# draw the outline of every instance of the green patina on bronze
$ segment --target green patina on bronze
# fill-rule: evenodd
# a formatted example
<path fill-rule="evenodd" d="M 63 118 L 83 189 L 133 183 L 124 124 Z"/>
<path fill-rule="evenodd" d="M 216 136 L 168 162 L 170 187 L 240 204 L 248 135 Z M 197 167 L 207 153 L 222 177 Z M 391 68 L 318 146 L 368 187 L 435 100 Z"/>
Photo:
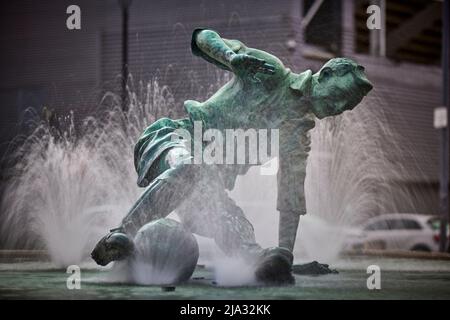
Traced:
<path fill-rule="evenodd" d="M 354 108 L 370 90 L 372 86 L 364 74 L 364 68 L 349 59 L 341 58 L 332 59 L 327 63 L 314 75 L 310 70 L 297 74 L 286 68 L 278 58 L 264 51 L 246 47 L 241 41 L 223 39 L 215 32 L 211 30 L 196 29 L 193 34 L 191 46 L 193 53 L 201 57 L 223 69 L 233 72 L 236 76 L 205 102 L 200 102 L 189 100 L 185 101 L 185 108 L 190 118 L 181 120 L 161 119 L 148 128 L 139 140 L 135 149 L 136 168 L 141 183 L 153 162 L 162 151 L 173 146 L 173 130 L 181 128 L 192 130 L 193 121 L 202 121 L 203 129 L 254 128 L 275 128 L 281 131 L 280 152 L 282 162 L 279 176 L 278 209 L 283 212 L 293 212 L 298 215 L 306 213 L 303 187 L 307 155 L 310 149 L 310 140 L 307 132 L 314 127 L 314 119 L 337 115 Z M 243 171 L 237 166 L 235 172 L 226 171 L 229 189 L 233 187 L 237 174 Z"/>
<path fill-rule="evenodd" d="M 182 188 L 193 178 L 201 181 L 201 175 L 207 175 L 209 168 L 199 171 L 180 165 L 171 165 L 167 159 L 171 150 L 184 149 L 185 145 L 177 137 L 176 129 L 185 129 L 192 133 L 194 121 L 201 121 L 203 129 L 280 129 L 280 138 L 277 209 L 280 213 L 279 245 L 292 251 L 300 216 L 306 213 L 304 186 L 307 156 L 310 149 L 310 139 L 308 133 L 315 125 L 315 119 L 338 115 L 355 107 L 373 87 L 364 74 L 364 68 L 350 59 L 336 58 L 329 61 L 315 75 L 309 70 L 298 74 L 285 67 L 280 59 L 264 51 L 247 47 L 241 41 L 223 39 L 214 30 L 196 29 L 193 33 L 191 46 L 193 53 L 225 70 L 233 72 L 234 77 L 205 102 L 187 100 L 184 105 L 189 117 L 182 120 L 160 119 L 147 128 L 135 146 L 135 164 L 138 175 L 138 185 L 148 188 L 123 220 L 121 228 L 127 233 L 132 234 L 144 224 L 152 220 L 163 217 L 181 204 L 180 197 L 188 198 L 190 186 Z M 248 248 L 260 248 L 255 242 L 252 228 L 248 221 L 241 217 L 240 209 L 223 196 L 224 212 L 228 212 L 230 219 L 223 215 L 223 221 L 233 221 L 241 219 L 239 223 L 229 222 L 231 226 L 224 226 L 231 238 L 235 237 L 237 245 L 245 253 Z M 237 175 L 245 173 L 249 166 L 227 165 L 216 169 L 223 182 L 222 188 L 232 189 Z M 178 196 L 167 196 L 175 189 L 179 191 Z M 247 230 L 245 235 L 238 234 L 243 230 Z M 221 247 L 221 240 L 215 239 Z M 239 212 L 237 219 L 234 212 Z"/>

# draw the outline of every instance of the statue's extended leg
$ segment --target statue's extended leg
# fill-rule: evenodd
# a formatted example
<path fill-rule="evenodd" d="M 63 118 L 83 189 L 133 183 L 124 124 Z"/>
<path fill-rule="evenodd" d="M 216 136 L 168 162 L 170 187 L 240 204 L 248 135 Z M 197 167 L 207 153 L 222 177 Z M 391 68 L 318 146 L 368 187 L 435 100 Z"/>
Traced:
<path fill-rule="evenodd" d="M 300 218 L 300 216 L 297 212 L 289 211 L 281 211 L 279 218 L 279 246 L 286 248 L 293 252 L 294 247 L 296 239 L 296 236 Z"/>
<path fill-rule="evenodd" d="M 96 262 L 101 265 L 105 265 L 112 261 L 123 259 L 130 255 L 133 247 L 133 239 L 139 229 L 147 223 L 157 219 L 166 217 L 182 203 L 191 193 L 196 182 L 202 174 L 201 168 L 197 165 L 185 163 L 190 154 L 184 148 L 173 148 L 167 150 L 160 155 L 150 173 L 149 181 L 152 181 L 123 220 L 120 226 L 109 233 L 98 242 L 91 255 Z"/>
<path fill-rule="evenodd" d="M 278 187 L 277 208 L 279 212 L 279 246 L 284 247 L 293 252 L 295 244 L 298 226 L 299 226 L 300 216 L 306 214 L 306 205 L 304 183 L 306 176 L 306 171 L 307 155 L 302 148 L 297 148 L 295 156 L 285 157 L 280 157 L 280 169 L 279 173 L 283 172 L 284 175 L 279 174 L 278 179 Z"/>
<path fill-rule="evenodd" d="M 300 217 L 298 213 L 286 211 L 280 212 L 279 231 L 279 245 L 292 251 L 295 243 L 297 231 L 297 227 L 299 223 Z M 293 265 L 293 273 L 301 275 L 317 275 L 333 273 L 338 273 L 335 269 L 331 269 L 328 264 L 324 264 L 313 261 L 314 262 L 298 265 Z"/>
<path fill-rule="evenodd" d="M 160 157 L 160 159 L 156 164 L 153 174 L 156 178 L 152 181 L 132 208 L 122 221 L 121 228 L 129 235 L 134 236 L 143 225 L 154 220 L 165 217 L 178 207 L 190 194 L 196 181 L 201 173 L 198 165 L 186 164 L 185 161 L 188 154 L 183 148 L 172 148 L 163 153 Z"/>

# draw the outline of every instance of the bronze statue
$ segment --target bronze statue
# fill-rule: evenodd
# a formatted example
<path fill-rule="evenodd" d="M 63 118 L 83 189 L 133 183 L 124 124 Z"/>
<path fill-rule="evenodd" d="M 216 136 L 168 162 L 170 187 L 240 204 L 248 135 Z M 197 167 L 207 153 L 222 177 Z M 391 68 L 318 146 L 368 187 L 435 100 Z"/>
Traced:
<path fill-rule="evenodd" d="M 135 146 L 134 154 L 139 186 L 146 189 L 117 229 L 110 230 L 112 234 L 126 234 L 130 240 L 143 225 L 153 220 L 165 217 L 176 209 L 184 226 L 193 233 L 212 238 L 223 251 L 230 255 L 239 255 L 255 263 L 255 273 L 258 280 L 265 282 L 287 283 L 294 281 L 291 273 L 293 258 L 292 253 L 300 216 L 306 213 L 304 186 L 306 162 L 310 146 L 308 131 L 314 127 L 315 119 L 338 115 L 355 107 L 373 87 L 364 74 L 364 68 L 350 59 L 342 58 L 331 59 L 315 75 L 309 70 L 298 74 L 285 67 L 278 58 L 264 51 L 247 47 L 240 41 L 221 38 L 214 30 L 196 29 L 193 33 L 191 46 L 193 53 L 223 69 L 234 73 L 234 77 L 205 102 L 185 101 L 185 109 L 190 117 L 178 120 L 163 118 L 155 122 L 146 129 Z M 221 165 L 191 164 L 192 156 L 184 138 L 178 135 L 178 128 L 193 133 L 195 121 L 200 121 L 204 129 L 251 128 L 279 129 L 280 144 L 279 157 L 277 209 L 280 213 L 279 234 L 279 247 L 263 249 L 256 243 L 253 228 L 242 211 L 228 195 L 226 191 L 233 189 L 236 177 L 247 172 L 249 165 Z M 128 256 L 125 249 L 120 255 L 108 239 L 111 234 L 99 241 L 91 256 L 101 265 Z M 104 250 L 107 242 L 110 249 Z"/>

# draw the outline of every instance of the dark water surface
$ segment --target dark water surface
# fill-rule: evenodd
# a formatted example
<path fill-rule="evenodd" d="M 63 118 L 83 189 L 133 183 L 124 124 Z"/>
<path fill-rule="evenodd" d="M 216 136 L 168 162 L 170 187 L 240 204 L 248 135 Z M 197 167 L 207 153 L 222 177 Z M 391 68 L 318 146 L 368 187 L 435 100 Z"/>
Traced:
<path fill-rule="evenodd" d="M 178 286 L 174 292 L 164 292 L 160 286 L 131 285 L 111 282 L 109 271 L 95 269 L 93 266 L 81 268 L 81 290 L 69 290 L 66 285 L 68 275 L 65 270 L 55 269 L 48 263 L 29 262 L 19 263 L 0 263 L 0 299 L 228 299 L 386 299 L 450 299 L 450 261 L 443 261 L 381 258 L 356 258 L 349 260 L 341 261 L 335 264 L 340 273 L 320 276 L 296 276 L 296 285 L 287 287 L 259 287 L 255 286 L 237 287 L 229 287 L 219 286 L 214 283 L 214 271 L 208 268 L 197 268 L 190 283 Z M 379 264 L 381 271 L 381 290 L 368 290 L 366 283 L 368 276 L 366 268 L 372 264 Z"/>

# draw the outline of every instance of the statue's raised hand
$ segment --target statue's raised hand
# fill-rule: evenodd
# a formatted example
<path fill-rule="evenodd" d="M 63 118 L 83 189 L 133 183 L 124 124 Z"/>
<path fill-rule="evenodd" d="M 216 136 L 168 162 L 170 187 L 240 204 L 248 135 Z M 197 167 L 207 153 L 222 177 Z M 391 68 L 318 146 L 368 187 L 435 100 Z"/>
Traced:
<path fill-rule="evenodd" d="M 230 63 L 232 69 L 236 74 L 241 75 L 247 75 L 254 79 L 256 73 L 261 73 L 271 75 L 275 74 L 275 67 L 272 65 L 265 62 L 267 61 L 245 54 L 235 54 L 231 59 Z"/>

